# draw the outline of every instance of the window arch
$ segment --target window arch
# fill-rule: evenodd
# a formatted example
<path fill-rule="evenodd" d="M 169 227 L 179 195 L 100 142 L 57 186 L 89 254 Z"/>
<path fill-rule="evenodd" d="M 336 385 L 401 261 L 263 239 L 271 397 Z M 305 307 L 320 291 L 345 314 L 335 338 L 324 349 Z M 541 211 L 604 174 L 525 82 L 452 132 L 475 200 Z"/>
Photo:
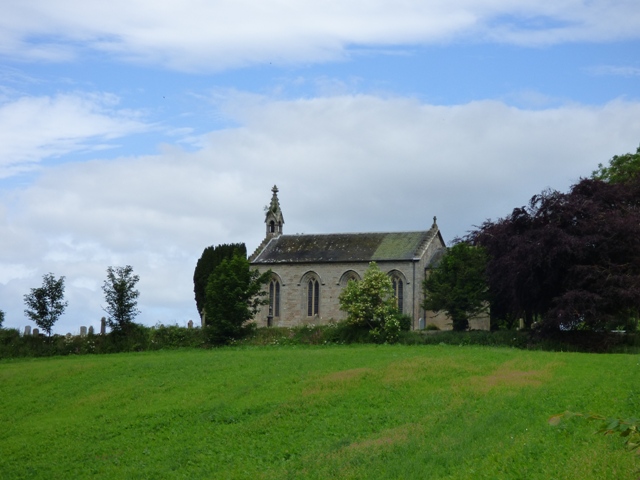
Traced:
<path fill-rule="evenodd" d="M 302 276 L 299 284 L 302 288 L 303 296 L 301 306 L 306 306 L 307 317 L 312 317 L 320 314 L 320 306 L 321 298 L 320 291 L 322 282 L 318 274 L 313 271 L 309 271 Z"/>
<path fill-rule="evenodd" d="M 270 280 L 269 286 L 269 308 L 268 312 L 269 318 L 280 317 L 280 308 L 281 286 L 280 281 L 275 277 Z"/>
<path fill-rule="evenodd" d="M 396 305 L 398 310 L 401 314 L 403 313 L 404 295 L 404 285 L 402 280 L 394 277 L 392 280 L 394 294 L 396 301 Z"/>
<path fill-rule="evenodd" d="M 309 278 L 307 285 L 307 316 L 313 316 L 319 314 L 320 284 L 316 278 Z"/>
<path fill-rule="evenodd" d="M 398 271 L 393 271 L 388 274 L 391 278 L 393 289 L 393 293 L 395 298 L 396 306 L 398 310 L 401 314 L 404 313 L 404 288 L 407 283 L 402 273 Z"/>
<path fill-rule="evenodd" d="M 359 274 L 353 270 L 348 270 L 341 276 L 338 285 L 343 286 L 343 287 L 347 285 L 350 280 L 358 281 L 362 280 Z"/>

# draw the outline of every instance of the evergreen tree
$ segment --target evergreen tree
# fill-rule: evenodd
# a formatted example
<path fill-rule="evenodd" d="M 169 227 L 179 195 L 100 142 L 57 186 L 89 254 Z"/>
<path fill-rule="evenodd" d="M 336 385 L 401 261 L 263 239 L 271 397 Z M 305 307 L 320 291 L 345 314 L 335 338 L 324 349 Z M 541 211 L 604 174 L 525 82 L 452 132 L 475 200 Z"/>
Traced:
<path fill-rule="evenodd" d="M 264 288 L 271 278 L 271 270 L 260 274 L 257 269 L 251 270 L 249 262 L 243 254 L 237 254 L 229 259 L 223 259 L 210 275 L 206 290 L 205 309 L 207 324 L 210 334 L 211 342 L 218 345 L 226 344 L 243 337 L 252 330 L 253 326 L 250 321 L 255 315 L 261 305 L 265 305 L 268 301 L 265 297 L 267 292 Z"/>
<path fill-rule="evenodd" d="M 205 306 L 206 290 L 210 275 L 219 264 L 225 259 L 230 259 L 236 254 L 247 257 L 246 247 L 244 243 L 236 243 L 234 244 L 223 244 L 215 247 L 213 246 L 206 247 L 196 265 L 193 278 L 194 284 L 194 289 L 197 311 L 201 316 Z"/>

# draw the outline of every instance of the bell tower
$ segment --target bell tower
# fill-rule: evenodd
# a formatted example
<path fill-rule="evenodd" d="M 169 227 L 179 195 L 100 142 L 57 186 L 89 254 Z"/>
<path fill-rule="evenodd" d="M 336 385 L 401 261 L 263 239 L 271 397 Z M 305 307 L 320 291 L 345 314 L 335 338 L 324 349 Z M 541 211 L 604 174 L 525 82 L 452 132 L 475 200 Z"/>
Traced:
<path fill-rule="evenodd" d="M 275 185 L 272 189 L 273 193 L 269 207 L 267 208 L 265 220 L 266 228 L 266 237 L 269 238 L 277 237 L 282 234 L 284 221 L 277 194 L 279 189 Z"/>

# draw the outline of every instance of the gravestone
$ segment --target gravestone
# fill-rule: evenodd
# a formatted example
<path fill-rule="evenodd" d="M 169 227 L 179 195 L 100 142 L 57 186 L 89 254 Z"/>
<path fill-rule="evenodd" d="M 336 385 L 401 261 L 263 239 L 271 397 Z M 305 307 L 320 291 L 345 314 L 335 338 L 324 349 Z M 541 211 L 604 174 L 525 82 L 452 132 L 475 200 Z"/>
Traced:
<path fill-rule="evenodd" d="M 24 336 L 30 336 L 31 334 L 31 326 L 25 326 L 24 332 Z"/>
<path fill-rule="evenodd" d="M 94 335 L 94 328 L 93 326 L 89 326 L 88 330 L 88 334 L 90 335 Z"/>
<path fill-rule="evenodd" d="M 190 320 L 188 322 L 188 328 L 191 329 L 193 328 L 193 322 L 194 321 Z"/>
<path fill-rule="evenodd" d="M 87 327 L 85 326 L 81 326 L 80 329 L 80 336 L 82 337 L 86 337 L 87 335 Z"/>
<path fill-rule="evenodd" d="M 34 328 L 32 332 L 32 335 L 37 337 L 38 335 L 39 337 L 39 329 L 35 328 Z"/>
<path fill-rule="evenodd" d="M 105 335 L 106 333 L 106 319 L 107 318 L 103 317 L 101 319 L 101 328 L 100 333 L 101 335 Z"/>

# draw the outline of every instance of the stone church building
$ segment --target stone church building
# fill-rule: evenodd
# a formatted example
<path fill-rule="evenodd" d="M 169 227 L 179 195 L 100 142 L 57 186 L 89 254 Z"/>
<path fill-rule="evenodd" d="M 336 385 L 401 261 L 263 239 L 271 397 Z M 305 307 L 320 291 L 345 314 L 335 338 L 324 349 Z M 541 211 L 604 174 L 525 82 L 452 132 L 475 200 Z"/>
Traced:
<path fill-rule="evenodd" d="M 371 233 L 352 233 L 285 235 L 283 231 L 284 219 L 277 194 L 279 190 L 274 185 L 271 202 L 266 213 L 266 237 L 249 259 L 252 266 L 262 271 L 271 269 L 273 275 L 268 288 L 269 304 L 262 307 L 255 318 L 258 326 L 292 326 L 308 324 L 325 324 L 332 320 L 339 321 L 347 316 L 339 307 L 339 295 L 350 279 L 361 280 L 371 261 L 375 261 L 383 272 L 387 273 L 392 281 L 398 308 L 412 319 L 412 329 L 422 329 L 431 323 L 442 329 L 451 329 L 450 320 L 443 314 L 425 311 L 421 306 L 423 299 L 422 283 L 430 268 L 435 265 L 445 252 L 445 244 L 435 219 L 428 230 L 405 232 Z"/>

